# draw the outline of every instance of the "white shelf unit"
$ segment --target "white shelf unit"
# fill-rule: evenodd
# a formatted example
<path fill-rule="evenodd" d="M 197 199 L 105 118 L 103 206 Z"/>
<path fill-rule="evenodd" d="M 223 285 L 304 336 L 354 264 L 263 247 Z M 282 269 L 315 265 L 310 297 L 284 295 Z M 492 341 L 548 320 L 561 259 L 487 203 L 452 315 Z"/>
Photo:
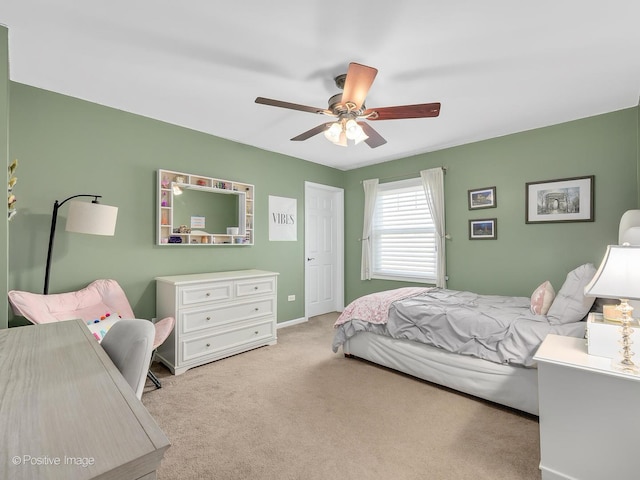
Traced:
<path fill-rule="evenodd" d="M 251 184 L 210 177 L 160 169 L 157 178 L 158 205 L 157 224 L 157 245 L 164 245 L 181 246 L 190 245 L 254 245 L 254 197 L 255 187 Z M 238 195 L 239 201 L 245 208 L 239 208 L 238 223 L 239 231 L 237 235 L 231 235 L 226 232 L 186 233 L 175 231 L 180 226 L 174 224 L 174 187 L 181 189 L 187 189 L 205 191 L 220 194 Z"/>

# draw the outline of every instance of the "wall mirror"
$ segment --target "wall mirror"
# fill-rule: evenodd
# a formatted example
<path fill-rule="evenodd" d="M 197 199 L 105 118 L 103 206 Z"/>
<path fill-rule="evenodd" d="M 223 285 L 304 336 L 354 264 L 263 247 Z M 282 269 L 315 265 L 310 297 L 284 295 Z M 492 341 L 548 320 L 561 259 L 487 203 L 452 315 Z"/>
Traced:
<path fill-rule="evenodd" d="M 166 170 L 158 170 L 158 233 L 157 244 L 165 245 L 253 245 L 253 209 L 254 185 Z"/>

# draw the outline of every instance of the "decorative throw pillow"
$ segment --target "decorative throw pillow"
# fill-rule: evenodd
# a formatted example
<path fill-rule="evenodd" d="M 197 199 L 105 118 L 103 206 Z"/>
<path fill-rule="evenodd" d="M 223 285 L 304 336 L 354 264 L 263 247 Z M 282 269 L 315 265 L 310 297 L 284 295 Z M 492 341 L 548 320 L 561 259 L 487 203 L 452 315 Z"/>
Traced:
<path fill-rule="evenodd" d="M 577 322 L 581 321 L 589 312 L 596 298 L 584 296 L 584 289 L 596 273 L 596 269 L 592 264 L 588 263 L 581 266 L 568 273 L 564 283 L 553 302 L 547 313 L 547 318 L 550 324 L 555 325 Z"/>
<path fill-rule="evenodd" d="M 106 334 L 109 330 L 116 322 L 120 320 L 120 315 L 115 315 L 98 321 L 87 321 L 87 326 L 89 330 L 98 341 L 100 343 Z"/>
<path fill-rule="evenodd" d="M 532 313 L 536 315 L 546 315 L 556 295 L 552 285 L 549 281 L 546 281 L 536 288 L 531 297 L 531 304 L 530 308 Z"/>

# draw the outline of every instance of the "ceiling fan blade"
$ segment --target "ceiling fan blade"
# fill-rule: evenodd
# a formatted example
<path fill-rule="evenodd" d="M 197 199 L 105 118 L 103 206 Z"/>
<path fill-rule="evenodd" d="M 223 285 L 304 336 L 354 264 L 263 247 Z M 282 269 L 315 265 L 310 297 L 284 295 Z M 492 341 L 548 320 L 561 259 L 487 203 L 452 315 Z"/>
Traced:
<path fill-rule="evenodd" d="M 440 112 L 441 103 L 429 103 L 427 104 L 420 104 L 399 106 L 376 108 L 367 109 L 364 113 L 364 115 L 372 115 L 366 119 L 368 120 L 380 120 L 403 119 L 418 118 L 437 117 Z"/>
<path fill-rule="evenodd" d="M 327 123 L 321 124 L 295 137 L 291 138 L 291 141 L 303 141 L 308 139 L 324 131 L 330 127 L 331 123 Z"/>
<path fill-rule="evenodd" d="M 377 74 L 378 70 L 372 67 L 367 66 L 351 62 L 349 66 L 346 77 L 342 97 L 342 103 L 349 102 L 355 104 L 356 109 L 360 109 L 364 102 L 370 88 Z"/>
<path fill-rule="evenodd" d="M 387 142 L 378 132 L 365 122 L 357 122 L 362 128 L 364 132 L 369 138 L 363 141 L 372 148 L 375 148 L 379 146 L 383 145 Z"/>
<path fill-rule="evenodd" d="M 271 99 L 262 97 L 258 97 L 255 99 L 255 103 L 267 105 L 284 108 L 296 110 L 313 113 L 321 114 L 325 113 L 325 109 L 303 105 L 287 102 Z"/>

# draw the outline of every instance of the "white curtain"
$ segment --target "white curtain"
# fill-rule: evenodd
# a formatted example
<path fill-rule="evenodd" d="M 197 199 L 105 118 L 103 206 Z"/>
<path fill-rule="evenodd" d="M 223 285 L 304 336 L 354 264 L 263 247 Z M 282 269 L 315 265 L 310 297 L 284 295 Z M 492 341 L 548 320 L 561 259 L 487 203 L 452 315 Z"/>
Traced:
<path fill-rule="evenodd" d="M 444 180 L 444 173 L 442 168 L 438 167 L 420 172 L 421 177 L 427 200 L 435 227 L 436 235 L 437 268 L 436 277 L 436 287 L 442 288 L 446 288 L 446 275 L 445 232 Z"/>
<path fill-rule="evenodd" d="M 361 276 L 361 280 L 371 280 L 372 276 L 372 260 L 371 235 L 373 216 L 375 207 L 379 180 L 377 179 L 363 180 L 364 196 L 364 214 L 362 240 Z"/>

